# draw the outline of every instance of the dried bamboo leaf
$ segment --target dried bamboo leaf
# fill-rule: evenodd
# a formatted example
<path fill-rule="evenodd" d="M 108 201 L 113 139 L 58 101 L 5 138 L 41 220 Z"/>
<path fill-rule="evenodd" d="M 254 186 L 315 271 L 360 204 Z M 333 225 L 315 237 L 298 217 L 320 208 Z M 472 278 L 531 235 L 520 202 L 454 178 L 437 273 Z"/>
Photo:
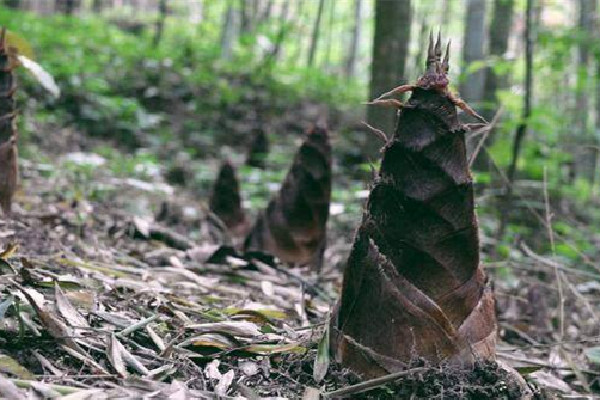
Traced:
<path fill-rule="evenodd" d="M 44 309 L 44 303 L 43 295 L 31 288 L 25 288 L 19 287 L 20 290 L 34 309 L 38 317 L 50 335 L 56 339 L 61 345 L 62 349 L 92 368 L 94 370 L 107 374 L 109 373 L 101 366 L 87 355 L 77 342 L 73 339 L 74 335 L 72 329 L 63 322 L 58 316 L 51 312 Z"/>
<path fill-rule="evenodd" d="M 89 325 L 84 317 L 78 312 L 65 295 L 60 286 L 56 281 L 55 284 L 55 295 L 56 307 L 60 315 L 69 323 L 71 327 L 89 327 Z"/>
<path fill-rule="evenodd" d="M 154 331 L 150 325 L 147 325 L 145 328 L 146 332 L 153 342 L 161 352 L 165 350 L 166 346 L 164 342 L 160 336 Z"/>
<path fill-rule="evenodd" d="M 128 374 L 127 373 L 123 359 L 123 353 L 124 349 L 122 345 L 112 332 L 109 338 L 107 347 L 106 352 L 107 357 L 113 367 L 119 376 L 126 378 Z"/>
<path fill-rule="evenodd" d="M 229 370 L 229 371 L 221 376 L 217 385 L 215 385 L 215 393 L 219 396 L 226 396 L 229 388 L 233 382 L 233 380 L 235 376 L 235 374 L 233 370 Z"/>
<path fill-rule="evenodd" d="M 232 335 L 222 332 L 212 332 L 210 333 L 203 334 L 186 339 L 185 341 L 178 345 L 178 347 L 184 347 L 196 352 L 202 351 L 206 349 L 231 350 L 242 346 L 240 342 Z"/>
<path fill-rule="evenodd" d="M 142 375 L 148 375 L 150 372 L 142 363 L 139 359 L 130 352 L 124 347 L 122 346 L 121 352 L 123 359 L 127 365 L 131 368 L 135 370 Z"/>
<path fill-rule="evenodd" d="M 245 351 L 258 355 L 269 355 L 285 353 L 299 353 L 301 354 L 307 350 L 297 343 L 272 344 L 258 343 L 249 345 L 244 348 Z"/>
<path fill-rule="evenodd" d="M 321 399 L 321 393 L 318 388 L 310 387 L 306 387 L 306 388 L 303 394 L 302 400 L 317 400 Z"/>
<path fill-rule="evenodd" d="M 31 387 L 35 392 L 39 393 L 42 397 L 42 398 L 47 399 L 59 398 L 60 397 L 60 393 L 52 388 L 52 386 L 41 382 L 35 381 L 31 381 L 30 383 Z"/>
<path fill-rule="evenodd" d="M 15 400 L 26 400 L 27 396 L 20 390 L 18 389 L 16 385 L 9 380 L 4 377 L 0 374 L 0 393 L 1 397 L 8 399 Z"/>
<path fill-rule="evenodd" d="M 257 325 L 253 323 L 245 321 L 222 321 L 224 322 L 212 323 L 191 324 L 185 325 L 185 328 L 199 332 L 223 332 L 234 336 L 249 337 L 257 337 L 262 335 L 262 333 Z"/>

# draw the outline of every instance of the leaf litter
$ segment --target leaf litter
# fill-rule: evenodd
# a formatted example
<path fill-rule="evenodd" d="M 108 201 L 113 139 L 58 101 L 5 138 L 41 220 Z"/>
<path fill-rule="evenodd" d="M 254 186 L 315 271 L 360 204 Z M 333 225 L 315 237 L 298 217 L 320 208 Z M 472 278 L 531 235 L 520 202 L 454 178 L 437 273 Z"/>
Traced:
<path fill-rule="evenodd" d="M 13 219 L 0 219 L 0 394 L 10 398 L 143 398 L 314 398 L 361 383 L 360 378 L 330 360 L 325 326 L 341 280 L 340 264 L 346 259 L 351 239 L 333 217 L 331 238 L 336 238 L 326 253 L 323 275 L 244 257 L 228 246 L 223 226 L 215 224 L 202 203 L 184 191 L 176 200 L 183 204 L 198 204 L 193 221 L 174 223 L 159 220 L 153 215 L 172 193 L 162 182 L 137 184 L 113 177 L 107 169 L 97 169 L 84 184 L 91 193 L 99 187 L 111 187 L 99 198 L 90 201 L 80 196 L 69 197 L 73 183 L 65 171 L 56 169 L 49 179 L 43 167 L 31 164 L 18 199 L 19 209 Z M 551 325 L 556 318 L 555 305 L 536 300 L 539 309 L 532 313 L 524 299 L 554 299 L 556 288 L 541 281 L 537 271 L 547 269 L 549 261 L 515 249 L 507 263 L 521 267 L 512 271 L 517 283 L 499 279 L 496 288 L 501 330 L 498 356 L 540 387 L 535 396 L 563 395 L 573 396 L 598 387 L 598 327 L 594 309 L 600 297 L 591 277 L 564 271 L 577 294 L 567 293 L 567 338 L 558 346 Z M 451 374 L 417 363 L 413 374 L 349 397 L 386 399 L 402 393 L 420 398 L 435 398 L 442 393 L 430 389 L 446 384 L 467 390 L 487 383 L 498 389 L 503 381 L 493 374 L 495 366 L 480 367 L 470 379 L 463 373 Z M 493 265 L 487 268 L 493 277 L 498 269 Z M 448 389 L 445 399 L 458 394 Z"/>

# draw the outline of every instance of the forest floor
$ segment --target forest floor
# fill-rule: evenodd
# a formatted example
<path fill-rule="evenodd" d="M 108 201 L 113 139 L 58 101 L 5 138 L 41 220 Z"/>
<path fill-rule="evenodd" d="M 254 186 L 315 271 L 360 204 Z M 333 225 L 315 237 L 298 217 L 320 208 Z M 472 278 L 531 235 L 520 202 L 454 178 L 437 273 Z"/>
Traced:
<path fill-rule="evenodd" d="M 102 156 L 88 152 L 99 144 L 72 129 L 61 127 L 40 127 L 39 132 L 54 130 L 56 135 L 34 137 L 40 157 L 21 159 L 21 189 L 17 196 L 14 217 L 0 219 L 0 262 L 2 294 L 0 301 L 0 348 L 0 369 L 19 389 L 13 394 L 23 399 L 27 391 L 41 397 L 90 398 L 296 398 L 313 399 L 360 382 L 360 378 L 329 361 L 323 340 L 327 319 L 339 291 L 343 266 L 353 240 L 353 220 L 358 224 L 360 213 L 331 215 L 324 269 L 319 272 L 245 259 L 232 248 L 233 241 L 191 190 L 166 184 L 160 175 L 148 171 L 147 179 L 116 175 Z M 498 360 L 517 369 L 531 384 L 537 397 L 590 398 L 583 393 L 600 392 L 599 346 L 600 273 L 569 269 L 524 247 L 511 250 L 511 260 L 486 266 L 498 298 L 499 326 Z M 416 361 L 412 373 L 359 395 L 351 389 L 348 398 L 519 398 L 496 365 L 479 365 L 474 372 L 429 367 Z M 329 370 L 319 383 L 314 378 L 314 368 Z M 9 391 L 10 385 L 1 377 L 0 386 Z"/>

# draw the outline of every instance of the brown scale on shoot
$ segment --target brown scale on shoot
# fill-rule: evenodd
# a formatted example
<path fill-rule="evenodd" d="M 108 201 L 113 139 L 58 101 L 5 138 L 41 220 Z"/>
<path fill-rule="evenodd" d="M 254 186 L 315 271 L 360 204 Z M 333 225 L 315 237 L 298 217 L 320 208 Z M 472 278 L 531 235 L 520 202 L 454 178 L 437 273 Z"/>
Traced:
<path fill-rule="evenodd" d="M 298 150 L 289 171 L 277 196 L 270 201 L 266 209 L 259 216 L 245 243 L 245 250 L 267 252 L 277 257 L 284 262 L 299 265 L 311 265 L 320 269 L 326 238 L 326 223 L 328 218 L 331 193 L 331 151 L 327 131 L 323 128 L 315 127 L 308 134 L 304 142 Z"/>
<path fill-rule="evenodd" d="M 18 183 L 18 167 L 17 134 L 15 124 L 16 111 L 13 97 L 16 87 L 12 70 L 17 66 L 13 51 L 8 48 L 6 41 L 6 29 L 2 28 L 0 32 L 0 207 L 5 214 L 11 213 L 12 199 Z"/>
<path fill-rule="evenodd" d="M 477 358 L 488 359 L 494 357 L 496 327 L 493 297 L 479 262 L 477 220 L 474 212 L 473 185 L 466 156 L 465 129 L 458 121 L 456 106 L 471 109 L 448 93 L 448 53 L 442 62 L 439 37 L 435 48 L 430 41 L 426 71 L 415 85 L 400 86 L 389 93 L 411 91 L 412 95 L 399 111 L 396 132 L 383 149 L 383 157 L 378 177 L 371 191 L 361 225 L 358 230 L 345 272 L 342 295 L 331 322 L 331 349 L 338 361 L 366 377 L 372 377 L 402 370 L 417 356 L 435 364 L 444 360 L 468 364 Z"/>
<path fill-rule="evenodd" d="M 415 85 L 401 85 L 383 94 L 368 104 L 390 106 L 401 108 L 405 106 L 399 100 L 387 98 L 390 96 L 414 91 L 417 89 L 434 90 L 447 97 L 453 104 L 486 125 L 487 121 L 460 98 L 451 92 L 448 87 L 449 83 L 447 75 L 449 67 L 450 40 L 446 47 L 446 53 L 442 62 L 441 39 L 441 34 L 439 34 L 434 47 L 433 42 L 433 35 L 430 31 L 430 36 L 428 50 L 428 55 L 426 65 L 426 71 Z"/>

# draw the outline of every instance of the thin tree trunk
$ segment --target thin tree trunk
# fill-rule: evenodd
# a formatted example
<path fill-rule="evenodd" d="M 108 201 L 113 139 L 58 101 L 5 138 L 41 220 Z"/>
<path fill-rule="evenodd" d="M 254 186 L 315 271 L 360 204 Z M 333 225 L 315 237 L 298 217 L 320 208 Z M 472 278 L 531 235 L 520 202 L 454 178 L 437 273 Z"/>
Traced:
<path fill-rule="evenodd" d="M 531 114 L 532 95 L 533 75 L 533 31 L 532 27 L 533 5 L 533 0 L 527 0 L 526 7 L 526 22 L 525 35 L 526 61 L 525 70 L 526 74 L 525 79 L 525 95 L 523 101 L 523 107 L 521 121 L 516 131 L 513 144 L 512 159 L 507 175 L 509 181 L 512 187 L 515 178 L 516 168 L 522 143 L 526 133 L 528 120 Z"/>
<path fill-rule="evenodd" d="M 596 61 L 595 90 L 595 122 L 596 132 L 600 131 L 600 51 L 595 54 Z M 600 166 L 599 162 L 600 146 L 600 142 L 596 139 L 592 141 L 594 146 L 591 150 L 593 153 L 593 163 L 595 166 L 595 174 L 593 177 L 593 182 L 594 188 L 593 193 L 597 194 L 596 189 L 599 185 L 600 175 Z M 600 30 L 600 16 L 597 8 L 595 12 L 596 22 L 595 27 L 597 34 L 595 35 L 596 41 L 600 40 L 598 33 Z"/>
<path fill-rule="evenodd" d="M 309 50 L 308 59 L 307 63 L 308 67 L 312 67 L 313 65 L 319 39 L 321 21 L 324 7 L 324 0 L 319 0 L 319 5 L 317 13 L 317 17 L 314 24 L 312 33 L 311 38 L 311 42 Z"/>
<path fill-rule="evenodd" d="M 251 13 L 253 20 L 257 21 L 259 14 L 259 4 L 260 0 L 252 0 L 251 5 Z"/>
<path fill-rule="evenodd" d="M 344 71 L 347 78 L 352 78 L 355 74 L 356 62 L 359 46 L 361 35 L 362 6 L 362 0 L 355 0 L 354 17 L 354 22 L 346 66 Z"/>
<path fill-rule="evenodd" d="M 240 32 L 242 35 L 252 32 L 253 28 L 252 10 L 250 9 L 250 5 L 247 0 L 240 0 L 239 8 L 240 6 L 240 22 L 241 20 L 240 28 Z"/>
<path fill-rule="evenodd" d="M 523 140 L 527 132 L 527 128 L 528 120 L 531 114 L 533 77 L 533 54 L 534 50 L 533 27 L 534 12 L 533 7 L 533 0 L 527 0 L 526 5 L 526 19 L 524 35 L 525 49 L 525 92 L 523 100 L 523 105 L 521 121 L 516 130 L 513 144 L 511 161 L 507 173 L 507 179 L 508 179 L 506 191 L 500 210 L 500 221 L 496 237 L 498 244 L 501 241 L 508 223 L 512 204 L 513 186 L 515 179 L 517 164 Z"/>
<path fill-rule="evenodd" d="M 103 9 L 103 0 L 94 0 L 92 4 L 92 11 L 95 13 L 101 13 Z"/>
<path fill-rule="evenodd" d="M 449 22 L 449 18 L 451 11 L 452 6 L 451 1 L 452 0 L 442 0 L 443 3 L 441 16 L 440 27 L 442 31 L 447 31 L 447 27 Z"/>
<path fill-rule="evenodd" d="M 299 27 L 303 26 L 303 17 L 302 13 L 304 4 L 305 4 L 304 0 L 296 0 L 296 6 L 295 11 L 292 15 L 292 17 L 296 22 L 296 26 Z M 299 60 L 302 54 L 304 41 L 300 38 L 295 44 L 294 52 L 292 56 L 292 60 Z"/>
<path fill-rule="evenodd" d="M 375 23 L 370 86 L 369 91 L 370 95 L 369 99 L 373 99 L 399 85 L 407 83 L 405 69 L 410 40 L 411 14 L 411 4 L 410 0 L 397 1 L 375 0 Z M 382 130 L 391 136 L 394 130 L 396 115 L 395 110 L 377 106 L 368 106 L 367 111 L 367 120 L 369 124 Z M 371 157 L 379 157 L 378 151 L 382 144 L 369 137 L 366 146 L 366 153 Z"/>
<path fill-rule="evenodd" d="M 19 9 L 20 7 L 20 0 L 5 0 L 4 2 L 5 6 L 10 7 L 8 8 Z"/>
<path fill-rule="evenodd" d="M 221 58 L 225 60 L 229 60 L 232 55 L 233 45 L 235 33 L 235 12 L 234 7 L 232 1 L 230 1 L 226 10 L 223 22 L 221 33 Z"/>
<path fill-rule="evenodd" d="M 494 5 L 493 16 L 489 31 L 489 54 L 493 59 L 502 60 L 506 53 L 508 48 L 508 41 L 510 36 L 514 6 L 514 0 L 494 0 Z M 483 99 L 482 116 L 489 121 L 491 121 L 498 108 L 497 90 L 505 88 L 508 83 L 506 75 L 498 75 L 492 66 L 485 69 L 485 79 L 483 95 Z M 480 152 L 473 165 L 473 169 L 478 170 L 485 170 L 488 168 L 489 160 L 486 152 Z M 494 137 L 492 130 L 486 140 L 486 145 L 492 145 Z"/>
<path fill-rule="evenodd" d="M 273 5 L 273 0 L 268 0 L 260 18 L 260 21 L 258 22 L 262 23 L 269 19 L 271 16 Z"/>
<path fill-rule="evenodd" d="M 159 7 L 159 16 L 156 23 L 155 34 L 153 40 L 153 44 L 155 47 L 159 44 L 163 34 L 165 21 L 167 12 L 167 4 L 166 0 L 160 0 Z"/>
<path fill-rule="evenodd" d="M 201 23 L 203 19 L 204 9 L 202 0 L 195 0 L 190 2 L 189 7 L 189 22 L 195 25 Z"/>
<path fill-rule="evenodd" d="M 333 37 L 335 13 L 335 0 L 329 0 L 329 19 L 327 29 L 327 33 L 326 44 L 324 65 L 328 68 L 331 64 L 331 56 Z"/>
<path fill-rule="evenodd" d="M 420 21 L 420 26 L 419 35 L 417 39 L 419 49 L 425 48 L 427 44 L 428 32 L 430 28 L 429 26 L 428 19 L 429 12 L 427 9 L 420 18 L 416 16 L 415 20 Z M 417 52 L 417 53 L 414 59 L 415 63 L 414 69 L 417 73 L 422 70 L 425 64 L 424 61 L 425 60 L 423 52 Z"/>
<path fill-rule="evenodd" d="M 55 3 L 55 9 L 69 16 L 73 14 L 79 2 L 78 0 L 56 0 Z"/>
<path fill-rule="evenodd" d="M 489 55 L 498 60 L 502 60 L 506 53 L 508 48 L 508 42 L 511 30 L 514 5 L 514 0 L 494 0 L 494 6 L 493 17 L 489 31 Z M 488 120 L 492 119 L 497 109 L 498 102 L 496 90 L 505 88 L 507 84 L 506 76 L 502 75 L 497 75 L 494 68 L 486 68 L 486 73 L 483 97 L 485 103 L 482 109 L 482 115 Z"/>
<path fill-rule="evenodd" d="M 283 5 L 281 10 L 280 19 L 280 27 L 272 52 L 266 57 L 265 61 L 265 65 L 270 69 L 276 61 L 280 58 L 282 46 L 286 36 L 288 29 L 287 22 L 289 7 L 290 2 L 286 1 Z"/>
<path fill-rule="evenodd" d="M 579 138 L 575 141 L 579 145 L 574 155 L 576 162 L 576 175 L 586 179 L 590 182 L 594 182 L 595 170 L 595 151 L 590 150 L 589 146 L 594 143 L 590 138 L 588 126 L 589 103 L 588 99 L 590 82 L 589 73 L 590 46 L 592 42 L 594 27 L 594 17 L 596 13 L 596 0 L 579 0 L 579 31 L 584 34 L 583 40 L 580 42 L 578 50 L 578 63 L 575 118 L 575 123 L 576 133 Z"/>
<path fill-rule="evenodd" d="M 468 0 L 465 21 L 463 57 L 465 72 L 473 62 L 483 61 L 484 57 L 485 21 L 486 0 Z M 485 78 L 485 72 L 482 67 L 478 71 L 468 74 L 461 85 L 460 89 L 461 97 L 472 105 L 470 106 L 475 106 L 482 101 Z"/>

